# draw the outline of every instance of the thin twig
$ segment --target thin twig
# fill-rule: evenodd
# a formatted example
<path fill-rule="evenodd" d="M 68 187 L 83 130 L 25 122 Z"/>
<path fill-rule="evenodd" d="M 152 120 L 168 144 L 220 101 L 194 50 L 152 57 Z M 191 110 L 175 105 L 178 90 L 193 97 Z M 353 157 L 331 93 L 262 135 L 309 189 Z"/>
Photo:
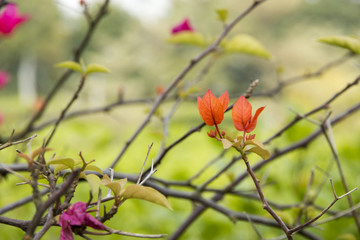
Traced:
<path fill-rule="evenodd" d="M 346 210 L 339 212 L 332 216 L 323 220 L 320 220 L 315 222 L 310 225 L 312 226 L 318 226 L 325 223 L 336 220 L 345 216 L 352 216 L 352 212 L 360 208 L 360 202 L 352 207 Z"/>
<path fill-rule="evenodd" d="M 306 212 L 306 207 L 307 209 L 310 203 L 311 205 L 311 201 L 309 204 L 308 199 L 308 198 L 312 184 L 313 184 L 314 175 L 314 171 L 312 169 L 311 172 L 310 177 L 309 179 L 304 196 L 303 200 L 301 205 L 303 206 L 300 210 L 296 219 L 295 222 L 296 223 L 300 224 L 301 219 L 304 212 L 305 210 Z"/>
<path fill-rule="evenodd" d="M 37 134 L 32 135 L 31 137 L 25 138 L 26 139 L 16 141 L 12 141 L 15 131 L 14 129 L 7 143 L 0 145 L 0 150 L 2 150 L 8 147 L 22 143 L 33 140 L 36 136 L 37 138 Z"/>
<path fill-rule="evenodd" d="M 153 143 L 151 143 L 148 147 L 148 149 L 143 165 L 141 170 L 139 176 L 137 183 L 138 184 L 140 183 L 143 173 L 146 162 L 150 153 L 151 149 L 153 145 Z"/>
<path fill-rule="evenodd" d="M 284 132 L 299 121 L 303 119 L 303 117 L 308 117 L 309 116 L 323 109 L 329 108 L 328 107 L 330 103 L 331 103 L 339 97 L 350 89 L 358 84 L 360 80 L 360 76 L 357 76 L 354 81 L 348 84 L 342 89 L 336 93 L 330 98 L 322 104 L 305 114 L 304 113 L 302 118 L 301 116 L 296 116 L 293 120 L 280 130 L 277 132 L 271 137 L 264 141 L 264 145 L 269 143 L 276 138 L 281 136 Z"/>
<path fill-rule="evenodd" d="M 331 179 L 330 180 L 330 181 L 332 189 L 334 195 L 334 199 L 319 215 L 305 223 L 299 226 L 293 228 L 289 230 L 289 233 L 292 234 L 312 224 L 313 223 L 327 212 L 337 201 L 346 196 L 347 196 L 357 189 L 357 188 L 354 189 L 340 196 L 337 196 Z"/>
<path fill-rule="evenodd" d="M 284 232 L 287 236 L 289 240 L 291 240 L 293 239 L 291 234 L 289 234 L 289 229 L 285 223 L 283 221 L 280 216 L 278 216 L 268 203 L 262 191 L 261 184 L 260 186 L 260 181 L 256 178 L 255 174 L 252 169 L 245 154 L 243 154 L 242 157 L 247 168 L 247 170 L 252 179 L 254 183 L 260 198 L 261 199 L 263 204 L 263 208 L 270 213 L 270 214 L 275 220 L 283 230 Z"/>
<path fill-rule="evenodd" d="M 331 121 L 328 118 L 326 122 L 325 120 L 325 124 L 322 125 L 322 130 L 325 137 L 331 149 L 331 151 L 335 160 L 339 173 L 345 192 L 349 192 L 348 184 L 347 184 L 344 172 L 343 173 L 342 167 L 339 156 L 336 149 L 334 137 L 332 131 Z M 358 218 L 357 212 L 355 209 L 352 213 L 353 217 L 359 233 L 360 233 L 360 222 Z M 350 207 L 351 209 L 354 205 L 351 195 L 347 194 L 347 199 Z M 326 130 L 327 128 L 328 132 Z"/>
<path fill-rule="evenodd" d="M 48 146 L 51 140 L 54 135 L 56 130 L 60 123 L 62 121 L 66 114 L 69 109 L 75 101 L 78 98 L 79 94 L 83 88 L 86 79 L 86 75 L 82 75 L 81 78 L 79 85 L 77 89 L 73 95 L 71 99 L 66 106 L 62 111 L 60 115 L 54 125 L 54 126 L 47 139 L 44 147 Z"/>
<path fill-rule="evenodd" d="M 278 82 L 278 85 L 274 88 L 265 92 L 259 93 L 257 95 L 261 96 L 265 96 L 272 97 L 273 96 L 285 87 L 304 80 L 309 79 L 320 76 L 331 69 L 344 63 L 349 59 L 355 56 L 355 54 L 351 52 L 349 52 L 339 58 L 338 58 L 325 64 L 317 70 L 313 72 L 306 73 L 299 76 L 291 77 Z"/>
<path fill-rule="evenodd" d="M 260 240 L 264 240 L 263 236 L 262 235 L 258 229 L 257 229 L 255 225 L 252 221 L 248 214 L 245 212 L 243 213 L 247 216 L 248 220 L 255 232 L 258 236 L 260 239 Z"/>
<path fill-rule="evenodd" d="M 109 233 L 114 234 L 125 236 L 141 238 L 163 238 L 167 236 L 167 234 L 146 234 L 132 233 L 126 232 L 119 230 L 115 230 L 108 227 L 106 227 L 106 229 Z"/>

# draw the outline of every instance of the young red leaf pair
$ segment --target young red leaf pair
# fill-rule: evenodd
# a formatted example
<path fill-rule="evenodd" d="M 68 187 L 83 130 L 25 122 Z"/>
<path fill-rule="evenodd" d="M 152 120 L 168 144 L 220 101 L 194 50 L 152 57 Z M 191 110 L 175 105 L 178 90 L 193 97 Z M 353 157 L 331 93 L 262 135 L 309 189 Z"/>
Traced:
<path fill-rule="evenodd" d="M 229 97 L 227 91 L 217 99 L 209 89 L 203 98 L 198 97 L 197 100 L 198 107 L 201 117 L 206 124 L 210 126 L 216 125 L 221 123 L 224 117 L 224 113 L 227 108 L 229 101 Z M 234 125 L 237 130 L 242 131 L 248 133 L 252 132 L 255 128 L 257 123 L 257 119 L 259 115 L 265 107 L 261 107 L 257 109 L 255 114 L 256 115 L 252 116 L 252 108 L 251 104 L 247 101 L 243 94 L 235 103 L 233 107 L 232 113 L 232 117 Z"/>

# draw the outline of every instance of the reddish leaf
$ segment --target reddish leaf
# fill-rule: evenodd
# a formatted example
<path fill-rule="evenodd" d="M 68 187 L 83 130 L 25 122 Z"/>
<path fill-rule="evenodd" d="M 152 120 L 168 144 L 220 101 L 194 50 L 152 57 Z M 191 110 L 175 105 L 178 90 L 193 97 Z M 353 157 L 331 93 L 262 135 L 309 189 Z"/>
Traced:
<path fill-rule="evenodd" d="M 249 133 L 255 129 L 257 123 L 257 119 L 260 113 L 262 112 L 265 107 L 262 107 L 258 109 L 253 117 L 251 116 L 252 112 L 252 107 L 250 103 L 248 102 L 244 96 L 241 96 L 236 102 L 233 107 L 232 113 L 233 121 L 235 128 L 240 131 L 244 131 L 248 133 Z"/>
<path fill-rule="evenodd" d="M 223 111 L 225 112 L 229 103 L 229 98 L 228 91 L 227 91 L 219 97 L 219 99 L 223 107 Z"/>
<path fill-rule="evenodd" d="M 228 94 L 226 91 L 218 100 L 213 94 L 210 90 L 208 90 L 202 99 L 198 96 L 197 102 L 200 115 L 203 120 L 207 125 L 212 126 L 215 124 L 220 124 L 222 121 L 224 117 L 224 111 L 226 110 L 229 99 L 228 98 Z"/>
<path fill-rule="evenodd" d="M 247 130 L 245 131 L 249 132 L 253 131 L 255 128 L 257 123 L 257 119 L 259 115 L 264 109 L 266 107 L 262 107 L 258 109 L 257 110 L 254 116 L 252 117 L 248 127 L 247 126 Z"/>
<path fill-rule="evenodd" d="M 245 131 L 248 124 L 251 118 L 252 107 L 250 103 L 246 100 L 246 98 L 242 95 L 235 103 L 233 107 L 232 114 L 233 122 L 236 129 L 240 131 Z"/>

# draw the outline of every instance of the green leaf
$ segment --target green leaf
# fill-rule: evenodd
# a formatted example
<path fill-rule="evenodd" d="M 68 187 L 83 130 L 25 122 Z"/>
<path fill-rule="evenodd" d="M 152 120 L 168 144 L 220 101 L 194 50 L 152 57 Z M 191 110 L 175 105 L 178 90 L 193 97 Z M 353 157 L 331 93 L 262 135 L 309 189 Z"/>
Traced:
<path fill-rule="evenodd" d="M 81 171 L 78 176 L 81 180 L 82 179 L 86 180 L 86 175 L 84 171 Z"/>
<path fill-rule="evenodd" d="M 111 181 L 108 175 L 105 174 L 103 177 L 102 181 L 100 183 L 107 187 L 111 189 L 114 194 L 114 196 L 116 196 L 120 195 L 121 191 L 127 182 L 127 180 L 126 178 L 111 182 Z"/>
<path fill-rule="evenodd" d="M 228 15 L 228 10 L 226 9 L 217 9 L 216 11 L 218 19 L 223 22 L 226 22 Z"/>
<path fill-rule="evenodd" d="M 107 68 L 101 65 L 95 64 L 90 64 L 86 67 L 85 74 L 87 75 L 91 73 L 99 72 L 108 73 L 111 71 Z"/>
<path fill-rule="evenodd" d="M 226 53 L 243 53 L 263 58 L 268 59 L 270 59 L 271 55 L 270 54 L 260 41 L 249 35 L 241 34 L 235 36 L 227 42 L 225 41 L 222 45 Z"/>
<path fill-rule="evenodd" d="M 85 170 L 98 172 L 98 173 L 102 175 L 103 174 L 101 169 L 95 165 L 90 165 L 92 164 L 86 166 Z"/>
<path fill-rule="evenodd" d="M 55 65 L 55 67 L 60 68 L 67 68 L 78 72 L 81 73 L 83 72 L 81 67 L 79 63 L 72 61 L 63 61 L 65 62 L 61 62 Z"/>
<path fill-rule="evenodd" d="M 256 139 L 252 139 L 245 142 L 245 146 L 244 151 L 247 152 L 252 152 L 258 155 L 264 159 L 265 160 L 269 158 L 270 157 L 270 153 L 261 142 Z"/>
<path fill-rule="evenodd" d="M 318 39 L 318 41 L 324 43 L 335 46 L 345 48 L 357 54 L 360 54 L 360 40 L 354 37 L 344 36 L 335 36 L 331 37 L 326 37 Z"/>
<path fill-rule="evenodd" d="M 204 37 L 200 34 L 195 32 L 183 32 L 173 35 L 167 40 L 169 43 L 180 44 L 192 45 L 204 47 L 206 44 Z"/>
<path fill-rule="evenodd" d="M 48 165 L 59 164 L 67 166 L 67 168 L 73 169 L 75 165 L 75 163 L 74 159 L 70 158 L 59 157 L 55 157 L 55 158 L 50 160 L 50 161 L 47 162 Z"/>
<path fill-rule="evenodd" d="M 224 150 L 225 149 L 228 149 L 233 146 L 233 143 L 227 139 L 226 138 L 222 138 L 221 141 L 223 145 Z"/>
<path fill-rule="evenodd" d="M 86 179 L 89 184 L 91 188 L 91 190 L 94 195 L 96 194 L 100 186 L 101 180 L 97 175 L 93 174 L 88 174 L 87 176 L 86 174 Z"/>
<path fill-rule="evenodd" d="M 145 200 L 162 206 L 172 210 L 171 206 L 169 202 L 165 196 L 156 190 L 150 187 L 147 187 L 139 185 L 131 185 L 126 188 L 125 188 L 121 194 L 124 199 L 128 199 L 133 198 Z"/>
<path fill-rule="evenodd" d="M 69 168 L 72 169 L 68 166 L 63 164 L 54 164 L 54 174 L 56 174 L 61 171 L 65 170 Z"/>

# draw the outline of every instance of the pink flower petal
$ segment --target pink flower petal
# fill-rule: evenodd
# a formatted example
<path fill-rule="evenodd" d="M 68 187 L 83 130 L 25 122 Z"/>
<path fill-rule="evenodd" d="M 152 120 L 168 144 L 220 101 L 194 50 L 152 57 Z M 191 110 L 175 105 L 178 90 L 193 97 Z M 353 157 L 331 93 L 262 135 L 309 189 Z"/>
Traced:
<path fill-rule="evenodd" d="M 194 30 L 194 28 L 192 27 L 188 18 L 187 18 L 183 20 L 180 24 L 176 25 L 172 28 L 172 34 L 176 34 L 181 32 L 188 31 L 193 32 Z"/>
<path fill-rule="evenodd" d="M 72 230 L 70 225 L 68 221 L 66 221 L 63 217 L 63 213 L 59 218 L 59 224 L 61 227 L 61 233 L 60 240 L 73 240 Z"/>
<path fill-rule="evenodd" d="M 94 217 L 87 213 L 87 203 L 81 202 L 76 202 L 76 203 L 72 205 L 64 212 L 60 215 L 59 220 L 59 225 L 62 227 L 61 234 L 60 240 L 73 240 L 73 238 L 71 226 L 87 226 L 100 230 L 104 230 L 105 226 L 99 221 Z"/>
<path fill-rule="evenodd" d="M 94 217 L 87 213 L 86 217 L 85 218 L 85 224 L 88 226 L 93 228 L 94 229 L 100 230 L 104 230 L 105 228 L 104 224 L 102 223 Z"/>
<path fill-rule="evenodd" d="M 3 35 L 7 35 L 11 34 L 15 27 L 24 22 L 28 20 L 28 16 L 24 15 L 20 15 L 18 12 L 17 6 L 15 4 L 11 3 L 7 5 L 6 5 L 3 11 L 0 15 L 0 31 Z"/>

